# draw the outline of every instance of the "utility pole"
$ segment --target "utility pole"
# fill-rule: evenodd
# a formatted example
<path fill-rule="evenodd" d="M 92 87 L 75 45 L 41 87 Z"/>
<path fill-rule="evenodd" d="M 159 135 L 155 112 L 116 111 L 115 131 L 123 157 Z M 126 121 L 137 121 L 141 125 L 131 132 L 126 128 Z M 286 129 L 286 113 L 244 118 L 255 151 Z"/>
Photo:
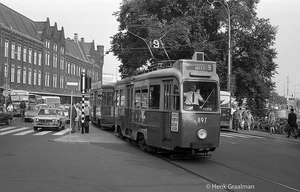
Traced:
<path fill-rule="evenodd" d="M 289 77 L 287 77 L 287 97 L 289 97 L 289 85 L 290 81 L 289 83 Z"/>

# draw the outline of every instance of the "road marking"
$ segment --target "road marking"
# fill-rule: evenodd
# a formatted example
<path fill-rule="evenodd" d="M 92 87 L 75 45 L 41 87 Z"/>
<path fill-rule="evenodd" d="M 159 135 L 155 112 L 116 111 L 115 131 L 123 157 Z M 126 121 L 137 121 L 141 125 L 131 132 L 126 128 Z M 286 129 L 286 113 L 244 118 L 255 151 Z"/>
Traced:
<path fill-rule="evenodd" d="M 32 130 L 29 130 L 27 131 L 26 131 L 15 134 L 13 135 L 19 135 L 17 136 L 24 135 L 31 133 L 36 131 Z"/>
<path fill-rule="evenodd" d="M 41 132 L 40 132 L 36 134 L 33 135 L 45 135 L 53 131 L 43 131 Z"/>
<path fill-rule="evenodd" d="M 30 127 L 24 127 L 20 128 L 8 131 L 5 132 L 1 132 L 0 135 L 4 135 L 16 132 L 23 131 L 23 130 L 30 129 Z"/>
<path fill-rule="evenodd" d="M 61 131 L 54 134 L 52 135 L 63 135 L 69 132 L 70 129 L 68 128 L 66 129 Z"/>
<path fill-rule="evenodd" d="M 234 137 L 245 138 L 254 138 L 263 139 L 264 137 L 257 136 L 244 134 L 232 133 L 221 133 L 221 136 L 226 137 L 230 137 L 230 138 Z"/>
<path fill-rule="evenodd" d="M 0 131 L 4 131 L 16 128 L 17 127 L 7 127 L 0 130 Z"/>

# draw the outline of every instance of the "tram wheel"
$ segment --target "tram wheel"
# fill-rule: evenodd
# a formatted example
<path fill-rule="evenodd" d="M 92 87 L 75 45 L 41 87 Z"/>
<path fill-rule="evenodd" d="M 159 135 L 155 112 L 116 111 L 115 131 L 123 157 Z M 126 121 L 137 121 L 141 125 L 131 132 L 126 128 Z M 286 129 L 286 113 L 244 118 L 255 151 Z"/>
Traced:
<path fill-rule="evenodd" d="M 147 151 L 147 145 L 143 135 L 141 135 L 143 134 L 139 135 L 138 140 L 139 147 L 144 151 Z"/>

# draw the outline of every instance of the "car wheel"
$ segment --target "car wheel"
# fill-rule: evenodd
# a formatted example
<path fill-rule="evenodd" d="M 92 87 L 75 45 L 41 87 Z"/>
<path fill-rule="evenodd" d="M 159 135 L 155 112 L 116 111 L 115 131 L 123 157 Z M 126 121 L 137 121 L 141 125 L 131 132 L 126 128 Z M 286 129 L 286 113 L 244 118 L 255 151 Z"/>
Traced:
<path fill-rule="evenodd" d="M 37 131 L 37 127 L 32 128 L 35 130 L 33 131 Z"/>
<path fill-rule="evenodd" d="M 11 123 L 11 119 L 8 119 L 6 122 L 7 126 L 8 125 Z"/>

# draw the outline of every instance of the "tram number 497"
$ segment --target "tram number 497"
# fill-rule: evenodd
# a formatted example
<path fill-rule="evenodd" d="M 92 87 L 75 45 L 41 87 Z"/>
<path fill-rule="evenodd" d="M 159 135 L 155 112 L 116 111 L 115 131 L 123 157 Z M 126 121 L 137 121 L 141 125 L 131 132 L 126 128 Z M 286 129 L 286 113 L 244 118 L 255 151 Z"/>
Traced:
<path fill-rule="evenodd" d="M 207 121 L 207 117 L 198 117 L 197 119 L 197 123 L 206 123 Z"/>

